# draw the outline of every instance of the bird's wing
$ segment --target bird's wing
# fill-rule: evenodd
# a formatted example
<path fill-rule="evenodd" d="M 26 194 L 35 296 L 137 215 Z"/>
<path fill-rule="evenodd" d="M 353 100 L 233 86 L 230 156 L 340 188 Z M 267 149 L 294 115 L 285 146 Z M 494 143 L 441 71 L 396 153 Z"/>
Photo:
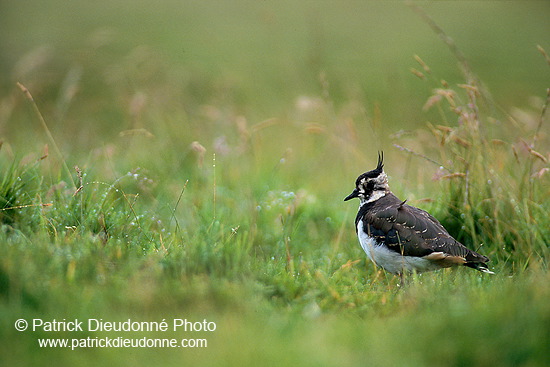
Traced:
<path fill-rule="evenodd" d="M 485 257 L 470 250 L 454 239 L 437 220 L 426 211 L 407 205 L 396 198 L 389 203 L 380 202 L 381 207 L 377 210 L 369 211 L 363 215 L 363 230 L 381 242 L 386 244 L 389 248 L 406 256 L 424 257 L 436 253 L 442 253 L 443 257 L 452 256 L 465 261 L 484 261 Z M 442 260 L 437 258 L 433 260 Z"/>

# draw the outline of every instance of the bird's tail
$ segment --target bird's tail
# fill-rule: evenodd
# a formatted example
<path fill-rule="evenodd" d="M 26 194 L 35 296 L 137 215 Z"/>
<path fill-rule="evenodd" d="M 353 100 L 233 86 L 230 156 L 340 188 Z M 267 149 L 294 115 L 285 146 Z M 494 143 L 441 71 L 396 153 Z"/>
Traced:
<path fill-rule="evenodd" d="M 477 270 L 481 272 L 491 274 L 496 274 L 490 270 L 489 269 L 486 264 L 479 262 L 468 262 L 464 264 L 464 265 Z"/>

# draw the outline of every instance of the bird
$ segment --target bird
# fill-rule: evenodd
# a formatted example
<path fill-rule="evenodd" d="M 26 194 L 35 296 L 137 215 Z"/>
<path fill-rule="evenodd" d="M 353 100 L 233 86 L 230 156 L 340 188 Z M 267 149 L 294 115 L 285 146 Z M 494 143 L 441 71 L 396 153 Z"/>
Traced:
<path fill-rule="evenodd" d="M 489 258 L 469 249 L 452 237 L 439 221 L 427 212 L 423 210 L 407 204 L 394 195 L 390 190 L 387 176 L 383 169 L 383 152 L 379 152 L 377 168 L 362 174 L 356 179 L 355 188 L 343 201 L 347 201 L 358 197 L 360 201 L 359 209 L 355 221 L 355 228 L 361 246 L 369 259 L 377 266 L 382 268 L 388 272 L 400 276 L 403 281 L 403 274 L 418 273 L 451 267 L 464 266 L 486 273 L 494 274 L 488 267 Z"/>

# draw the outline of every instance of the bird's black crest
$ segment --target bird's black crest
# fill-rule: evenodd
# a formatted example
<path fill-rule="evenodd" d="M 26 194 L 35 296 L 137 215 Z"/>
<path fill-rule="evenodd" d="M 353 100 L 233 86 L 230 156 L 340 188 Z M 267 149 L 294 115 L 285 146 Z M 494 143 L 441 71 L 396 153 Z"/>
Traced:
<path fill-rule="evenodd" d="M 384 167 L 383 160 L 383 151 L 378 152 L 378 162 L 377 167 L 373 170 L 364 173 L 358 177 L 357 182 L 358 183 L 364 178 L 375 178 L 379 176 L 383 171 L 383 165 Z"/>
<path fill-rule="evenodd" d="M 382 172 L 383 168 L 383 151 L 379 151 L 378 154 L 378 162 L 376 170 L 380 172 Z"/>

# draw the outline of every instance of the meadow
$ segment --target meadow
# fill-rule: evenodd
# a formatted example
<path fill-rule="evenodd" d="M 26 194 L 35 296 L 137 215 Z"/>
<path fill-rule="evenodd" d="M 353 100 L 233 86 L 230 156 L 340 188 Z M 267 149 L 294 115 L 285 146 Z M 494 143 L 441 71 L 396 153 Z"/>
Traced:
<path fill-rule="evenodd" d="M 549 45 L 549 6 L 544 2 L 418 2 L 418 8 L 401 2 L 277 2 L 161 1 L 154 6 L 144 1 L 93 2 L 51 0 L 2 3 L 0 17 L 0 241 L 0 366 L 78 365 L 321 366 L 537 366 L 550 365 L 550 274 L 548 270 L 550 231 Z M 383 151 L 391 189 L 410 204 L 428 210 L 463 244 L 489 257 L 493 276 L 464 268 L 408 276 L 407 282 L 373 267 L 359 246 L 353 225 L 358 203 L 343 202 L 360 173 L 375 168 L 378 151 Z M 172 322 L 177 319 L 215 323 L 215 330 L 183 331 L 15 330 L 19 319 L 53 321 L 101 319 L 106 322 Z M 205 339 L 207 348 L 40 347 L 38 339 L 132 338 Z"/>

